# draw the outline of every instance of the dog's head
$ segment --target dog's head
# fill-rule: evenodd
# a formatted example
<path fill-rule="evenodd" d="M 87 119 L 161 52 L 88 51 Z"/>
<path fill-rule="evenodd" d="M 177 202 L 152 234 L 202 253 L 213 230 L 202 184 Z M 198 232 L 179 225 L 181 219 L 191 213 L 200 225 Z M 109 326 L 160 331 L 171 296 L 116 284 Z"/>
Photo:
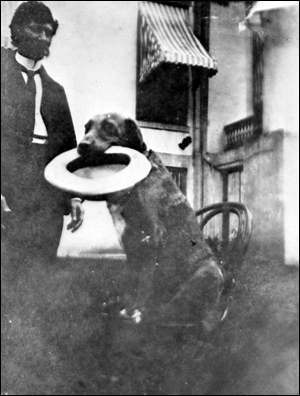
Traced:
<path fill-rule="evenodd" d="M 78 147 L 78 153 L 81 155 L 92 155 L 104 153 L 109 147 L 116 145 L 130 148 L 138 151 L 142 153 L 146 151 L 147 147 L 143 140 L 142 134 L 136 122 L 129 118 L 125 118 L 117 113 L 106 113 L 108 114 L 98 115 L 92 118 L 85 126 L 85 135 Z"/>

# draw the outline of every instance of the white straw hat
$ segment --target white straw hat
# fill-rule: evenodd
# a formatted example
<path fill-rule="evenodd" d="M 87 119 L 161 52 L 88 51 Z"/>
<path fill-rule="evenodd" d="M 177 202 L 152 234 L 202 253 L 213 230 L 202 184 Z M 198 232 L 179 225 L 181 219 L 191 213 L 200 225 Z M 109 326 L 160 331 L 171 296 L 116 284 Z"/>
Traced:
<path fill-rule="evenodd" d="M 151 164 L 145 156 L 136 150 L 119 146 L 111 146 L 104 154 L 99 156 L 99 163 L 95 164 L 95 160 L 84 159 L 78 154 L 77 149 L 70 150 L 56 157 L 46 166 L 44 175 L 46 180 L 55 187 L 70 194 L 93 200 L 104 200 L 107 195 L 126 190 L 130 188 L 148 176 L 151 169 Z"/>

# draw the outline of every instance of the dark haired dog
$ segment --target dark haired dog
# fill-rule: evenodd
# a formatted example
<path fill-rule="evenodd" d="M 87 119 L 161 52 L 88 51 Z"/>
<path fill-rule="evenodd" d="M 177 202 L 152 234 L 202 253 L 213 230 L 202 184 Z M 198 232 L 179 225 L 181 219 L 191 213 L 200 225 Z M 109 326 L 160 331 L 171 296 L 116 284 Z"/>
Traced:
<path fill-rule="evenodd" d="M 152 167 L 149 175 L 130 190 L 107 199 L 107 204 L 126 254 L 129 271 L 126 305 L 122 315 L 135 321 L 148 320 L 180 324 L 195 323 L 202 324 L 204 329 L 209 330 L 220 320 L 225 307 L 222 302 L 223 275 L 212 253 L 206 244 L 200 231 L 194 211 L 155 152 L 148 151 L 139 128 L 133 120 L 112 113 L 94 117 L 87 123 L 85 136 L 78 147 L 78 152 L 83 156 L 93 156 L 102 154 L 113 145 L 128 147 L 137 150 L 145 155 L 151 163 Z"/>

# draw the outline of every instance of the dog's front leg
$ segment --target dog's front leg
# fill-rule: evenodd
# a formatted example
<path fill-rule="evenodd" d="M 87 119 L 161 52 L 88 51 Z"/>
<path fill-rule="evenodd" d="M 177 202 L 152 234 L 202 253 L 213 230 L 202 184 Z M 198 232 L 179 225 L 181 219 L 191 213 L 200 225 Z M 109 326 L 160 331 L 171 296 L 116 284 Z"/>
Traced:
<path fill-rule="evenodd" d="M 147 305 L 153 296 L 154 279 L 154 275 L 157 267 L 159 265 L 160 253 L 163 248 L 163 243 L 164 239 L 165 229 L 162 225 L 156 222 L 153 226 L 153 229 L 151 235 L 144 238 L 141 243 L 141 244 L 145 246 L 141 249 L 144 251 L 144 255 L 143 262 L 139 264 L 141 264 L 141 270 L 139 278 L 138 292 L 137 296 L 136 305 L 141 307 L 140 310 Z"/>
<path fill-rule="evenodd" d="M 151 235 L 145 235 L 141 241 L 140 246 L 140 250 L 138 255 L 139 259 L 138 263 L 133 264 L 134 268 L 138 269 L 138 274 L 136 274 L 138 278 L 138 282 L 135 301 L 132 305 L 128 305 L 126 309 L 122 311 L 124 317 L 132 319 L 135 323 L 140 323 L 145 315 L 150 303 L 153 298 L 154 276 L 156 269 L 159 264 L 159 260 L 160 252 L 163 247 L 163 242 L 164 228 L 156 224 L 153 228 Z"/>
<path fill-rule="evenodd" d="M 135 276 L 135 282 L 131 282 L 130 288 L 128 288 L 128 292 L 125 297 L 125 306 L 126 308 L 121 311 L 121 317 L 131 320 L 137 324 L 141 322 L 147 310 L 147 307 L 153 296 L 153 289 L 154 275 L 156 268 L 157 264 L 156 255 L 152 254 L 149 256 L 145 251 L 145 255 L 142 260 L 139 264 L 139 271 L 129 271 L 131 272 L 131 280 L 134 272 Z M 148 248 L 147 251 L 149 253 Z"/>
<path fill-rule="evenodd" d="M 146 263 L 144 264 L 139 277 L 139 282 L 136 301 L 135 304 L 135 308 L 141 311 L 141 312 L 145 312 L 147 306 L 153 297 L 153 289 L 154 275 L 156 268 L 157 263 L 155 259 L 145 259 Z"/>

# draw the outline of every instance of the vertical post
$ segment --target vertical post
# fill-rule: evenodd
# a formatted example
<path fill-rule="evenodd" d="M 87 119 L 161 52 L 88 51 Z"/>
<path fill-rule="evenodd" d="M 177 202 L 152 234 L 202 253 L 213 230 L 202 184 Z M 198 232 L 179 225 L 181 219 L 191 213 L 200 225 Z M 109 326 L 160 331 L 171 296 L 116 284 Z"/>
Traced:
<path fill-rule="evenodd" d="M 243 201 L 242 194 L 242 170 L 240 170 L 239 173 L 239 187 L 238 185 L 239 189 L 239 202 L 242 202 Z"/>
<path fill-rule="evenodd" d="M 229 233 L 230 213 L 228 209 L 229 208 L 225 208 L 223 212 L 222 225 L 222 234 L 223 246 L 224 252 L 227 252 L 229 243 Z M 223 173 L 223 202 L 228 202 L 228 195 L 229 175 L 227 171 Z"/>
<path fill-rule="evenodd" d="M 259 33 L 255 32 L 253 34 L 253 100 L 254 122 L 254 134 L 257 136 L 262 133 L 263 125 L 263 97 L 264 69 L 263 48 L 264 44 L 263 41 L 263 37 Z"/>
<path fill-rule="evenodd" d="M 205 201 L 205 162 L 202 154 L 207 151 L 207 140 L 208 118 L 208 106 L 209 84 L 209 79 L 208 72 L 205 69 L 201 70 L 193 70 L 193 86 L 198 88 L 194 89 L 195 95 L 197 94 L 199 99 L 195 103 L 199 102 L 200 107 L 199 112 L 199 124 L 200 128 L 199 145 L 200 164 L 201 168 L 199 172 L 195 171 L 196 177 L 200 178 L 201 198 L 200 206 L 203 206 Z M 210 2 L 202 1 L 194 1 L 194 32 L 196 36 L 201 42 L 205 49 L 209 52 L 210 34 L 210 20 L 211 6 Z"/>

